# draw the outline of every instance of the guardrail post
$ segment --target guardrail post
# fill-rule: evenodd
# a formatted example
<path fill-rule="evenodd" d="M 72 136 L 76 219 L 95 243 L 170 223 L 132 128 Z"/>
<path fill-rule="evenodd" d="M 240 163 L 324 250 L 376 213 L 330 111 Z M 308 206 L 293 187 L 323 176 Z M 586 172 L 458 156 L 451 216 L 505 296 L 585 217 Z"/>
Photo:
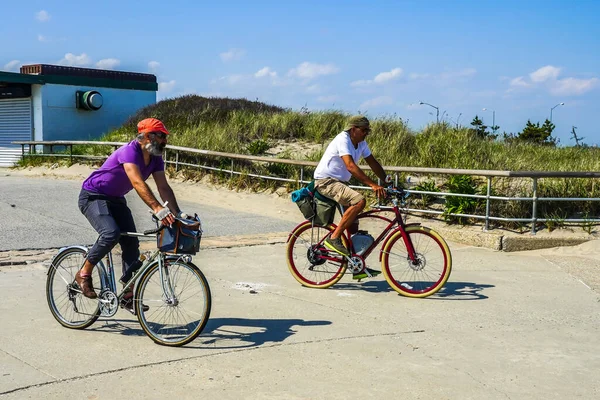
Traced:
<path fill-rule="evenodd" d="M 179 157 L 179 153 L 176 149 L 176 156 L 175 163 L 176 173 L 178 170 L 178 165 Z"/>
<path fill-rule="evenodd" d="M 537 209 L 537 178 L 533 176 L 533 185 L 532 204 L 532 223 L 531 234 L 534 235 L 536 234 Z"/>
<path fill-rule="evenodd" d="M 231 162 L 231 168 L 230 175 L 231 179 L 233 178 L 233 174 L 234 170 L 233 172 L 234 164 L 234 160 L 232 157 Z"/>
<path fill-rule="evenodd" d="M 300 171 L 300 182 L 299 180 L 297 188 L 300 188 L 301 184 L 302 186 L 303 180 L 304 170 L 303 166 L 301 166 Z"/>
<path fill-rule="evenodd" d="M 397 189 L 398 185 L 398 173 L 394 173 L 394 187 L 396 187 Z"/>
<path fill-rule="evenodd" d="M 21 144 L 22 150 L 22 160 L 24 160 L 24 153 L 25 155 L 24 149 L 25 145 L 23 144 Z"/>
<path fill-rule="evenodd" d="M 486 204 L 485 225 L 485 229 L 483 230 L 488 231 L 489 229 L 489 225 L 490 209 L 490 205 L 491 185 L 491 178 L 489 175 L 487 178 L 487 187 Z"/>
<path fill-rule="evenodd" d="M 69 145 L 70 151 L 70 163 L 73 164 L 73 145 L 71 144 Z"/>

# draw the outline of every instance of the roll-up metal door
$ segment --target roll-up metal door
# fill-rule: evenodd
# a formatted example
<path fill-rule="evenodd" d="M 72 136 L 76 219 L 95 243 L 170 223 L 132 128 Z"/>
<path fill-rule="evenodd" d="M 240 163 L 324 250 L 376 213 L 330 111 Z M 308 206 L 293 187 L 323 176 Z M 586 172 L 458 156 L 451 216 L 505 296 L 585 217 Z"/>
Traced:
<path fill-rule="evenodd" d="M 14 99 L 4 99 L 0 100 L 0 167 L 12 166 L 21 157 L 21 146 L 12 145 L 11 142 L 16 141 L 27 141 L 32 140 L 32 103 L 31 98 L 18 98 Z"/>

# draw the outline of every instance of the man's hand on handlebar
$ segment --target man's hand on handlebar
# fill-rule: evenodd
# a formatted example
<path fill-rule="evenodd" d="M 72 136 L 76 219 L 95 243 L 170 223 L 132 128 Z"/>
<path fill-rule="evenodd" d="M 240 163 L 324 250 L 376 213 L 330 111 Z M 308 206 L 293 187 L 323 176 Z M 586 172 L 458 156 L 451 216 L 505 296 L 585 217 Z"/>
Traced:
<path fill-rule="evenodd" d="M 373 184 L 375 185 L 371 186 L 372 189 L 375 193 L 379 200 L 380 199 L 384 199 L 386 196 L 385 188 L 377 184 Z"/>
<path fill-rule="evenodd" d="M 175 217 L 167 207 L 159 207 L 158 209 L 154 210 L 154 214 L 162 224 L 163 225 L 168 226 L 174 223 L 175 221 Z"/>

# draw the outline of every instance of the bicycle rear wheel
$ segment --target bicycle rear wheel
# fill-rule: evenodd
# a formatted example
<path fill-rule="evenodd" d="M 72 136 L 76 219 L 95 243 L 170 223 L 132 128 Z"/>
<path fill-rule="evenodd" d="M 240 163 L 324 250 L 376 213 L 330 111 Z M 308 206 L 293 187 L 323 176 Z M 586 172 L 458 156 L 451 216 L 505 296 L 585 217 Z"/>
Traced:
<path fill-rule="evenodd" d="M 164 267 L 162 281 L 158 262 L 145 271 L 138 284 L 134 298 L 134 308 L 141 326 L 148 336 L 156 343 L 168 346 L 182 346 L 192 341 L 201 333 L 209 319 L 211 308 L 211 293 L 207 280 L 198 267 L 191 263 L 165 259 L 166 269 Z"/>
<path fill-rule="evenodd" d="M 400 230 L 393 234 L 385 242 L 382 249 L 382 270 L 387 281 L 392 288 L 403 296 L 421 298 L 429 296 L 439 291 L 447 281 L 451 273 L 452 263 L 451 253 L 444 239 L 436 232 L 427 227 L 417 226 L 408 226 L 405 231 L 412 243 L 415 253 L 415 261 L 410 259 L 406 245 Z"/>
<path fill-rule="evenodd" d="M 65 327 L 73 329 L 83 329 L 93 324 L 100 317 L 99 303 L 97 299 L 91 299 L 84 297 L 74 279 L 75 275 L 82 266 L 85 260 L 87 252 L 81 248 L 70 248 L 57 255 L 50 266 L 48 271 L 46 289 L 47 300 L 51 313 L 58 322 Z M 96 267 L 92 274 L 93 284 L 96 289 L 100 288 L 100 280 L 98 270 Z"/>
<path fill-rule="evenodd" d="M 347 266 L 347 260 L 340 255 L 325 248 L 323 244 L 324 239 L 335 229 L 331 224 L 324 227 L 313 226 L 309 220 L 294 229 L 291 233 L 288 239 L 287 250 L 288 267 L 293 277 L 302 285 L 313 288 L 327 288 L 338 282 L 343 276 Z M 342 234 L 342 241 L 348 249 L 348 242 Z"/>

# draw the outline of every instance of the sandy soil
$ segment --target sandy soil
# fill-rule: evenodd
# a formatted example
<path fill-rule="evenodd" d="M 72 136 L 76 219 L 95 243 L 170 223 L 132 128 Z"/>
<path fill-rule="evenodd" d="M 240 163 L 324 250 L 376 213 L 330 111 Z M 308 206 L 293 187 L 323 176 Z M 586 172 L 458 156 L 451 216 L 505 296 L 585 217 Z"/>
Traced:
<path fill-rule="evenodd" d="M 273 192 L 269 191 L 262 192 L 236 191 L 212 184 L 206 178 L 199 182 L 195 182 L 169 178 L 169 182 L 173 189 L 178 199 L 209 204 L 221 207 L 233 209 L 296 222 L 300 220 L 301 216 L 297 207 L 290 199 L 289 194 L 283 188 Z M 76 164 L 70 167 L 34 167 L 3 169 L 3 173 L 15 176 L 34 177 L 42 177 L 50 179 L 66 179 L 82 181 L 96 168 L 81 164 Z M 150 188 L 155 189 L 152 179 L 149 179 Z"/>

